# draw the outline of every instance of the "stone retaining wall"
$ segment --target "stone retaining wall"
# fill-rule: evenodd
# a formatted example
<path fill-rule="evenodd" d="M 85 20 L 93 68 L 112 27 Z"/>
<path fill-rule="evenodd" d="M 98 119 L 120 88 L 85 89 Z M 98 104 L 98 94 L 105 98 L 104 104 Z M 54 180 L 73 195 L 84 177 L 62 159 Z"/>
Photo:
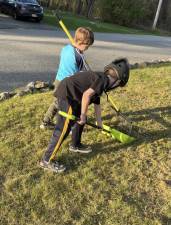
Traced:
<path fill-rule="evenodd" d="M 32 82 L 28 83 L 25 87 L 20 88 L 16 91 L 12 92 L 4 92 L 0 93 L 0 102 L 8 99 L 12 97 L 20 97 L 29 94 L 31 94 L 39 92 L 46 92 L 53 89 L 54 87 L 53 83 L 40 81 L 34 81 L 36 82 Z M 134 69 L 143 68 L 153 65 L 157 65 L 162 64 L 171 63 L 171 58 L 170 58 L 166 60 L 156 60 L 149 62 L 145 62 L 130 64 L 130 69 Z"/>

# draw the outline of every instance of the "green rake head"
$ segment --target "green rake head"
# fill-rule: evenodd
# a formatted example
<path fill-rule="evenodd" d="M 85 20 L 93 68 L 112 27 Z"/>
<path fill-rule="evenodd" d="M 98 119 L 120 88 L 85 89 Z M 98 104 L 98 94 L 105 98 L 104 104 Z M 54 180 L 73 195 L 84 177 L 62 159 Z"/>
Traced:
<path fill-rule="evenodd" d="M 132 142 L 135 141 L 135 138 L 128 135 L 122 132 L 117 130 L 118 129 L 115 129 L 103 124 L 103 129 L 109 132 L 110 132 L 112 138 L 113 138 L 121 142 L 122 143 L 127 144 Z"/>
<path fill-rule="evenodd" d="M 93 124 L 87 123 L 89 125 L 95 128 L 99 129 L 104 133 L 108 133 L 106 134 L 112 137 L 112 138 L 121 142 L 122 143 L 127 144 L 132 142 L 135 141 L 135 138 L 130 136 L 115 129 L 103 124 L 103 128 L 101 128 Z M 59 115 L 60 115 L 67 118 L 71 120 L 78 120 L 78 118 L 77 118 L 73 115 L 67 114 L 66 112 L 60 111 L 59 110 Z"/>

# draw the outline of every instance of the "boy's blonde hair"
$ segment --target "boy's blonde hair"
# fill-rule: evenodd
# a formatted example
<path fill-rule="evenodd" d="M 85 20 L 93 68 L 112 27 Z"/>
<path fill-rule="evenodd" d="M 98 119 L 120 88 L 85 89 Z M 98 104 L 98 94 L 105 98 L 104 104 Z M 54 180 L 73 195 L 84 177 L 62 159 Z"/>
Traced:
<path fill-rule="evenodd" d="M 79 27 L 75 32 L 75 36 L 74 38 L 75 42 L 79 44 L 83 44 L 92 45 L 94 42 L 94 35 L 91 29 L 87 27 Z"/>

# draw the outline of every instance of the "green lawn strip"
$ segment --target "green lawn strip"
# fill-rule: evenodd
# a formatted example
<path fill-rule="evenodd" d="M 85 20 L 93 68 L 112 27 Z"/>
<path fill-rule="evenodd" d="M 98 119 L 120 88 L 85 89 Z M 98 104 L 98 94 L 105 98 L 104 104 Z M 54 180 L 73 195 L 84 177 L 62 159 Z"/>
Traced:
<path fill-rule="evenodd" d="M 134 29 L 129 28 L 117 25 L 114 25 L 109 23 L 105 23 L 98 21 L 92 21 L 85 18 L 70 14 L 66 13 L 62 13 L 62 20 L 69 30 L 74 30 L 81 26 L 86 26 L 91 27 L 94 32 L 98 32 L 115 33 L 119 33 L 138 34 L 144 34 L 149 33 L 140 30 Z M 45 12 L 44 19 L 43 21 L 48 24 L 50 25 L 59 27 L 59 25 L 57 19 L 52 13 L 48 11 L 49 12 Z"/>
<path fill-rule="evenodd" d="M 63 21 L 66 26 L 69 30 L 76 30 L 78 27 L 83 26 L 87 27 L 86 26 L 90 27 L 93 31 L 94 32 L 114 33 L 133 34 L 139 34 L 143 35 L 144 34 L 163 35 L 169 36 L 170 34 L 169 32 L 157 30 L 153 31 L 150 30 L 148 31 L 137 29 L 130 28 L 114 24 L 101 22 L 97 20 L 90 20 L 86 18 L 77 16 L 70 13 L 61 12 L 60 14 Z M 46 9 L 43 21 L 48 24 L 59 28 L 60 26 L 58 23 L 56 16 L 54 16 L 53 12 Z"/>
<path fill-rule="evenodd" d="M 83 142 L 92 145 L 94 150 L 91 154 L 85 155 L 71 153 L 67 151 L 70 137 L 62 145 L 63 150 L 59 158 L 67 167 L 67 172 L 63 174 L 54 174 L 40 169 L 38 163 L 48 144 L 52 131 L 43 131 L 38 128 L 44 113 L 53 99 L 52 92 L 36 94 L 18 98 L 18 97 L 0 103 L 0 206 L 1 224 L 20 225 L 26 224 L 31 225 L 72 225 L 94 225 L 98 224 L 109 225 L 135 224 L 140 225 L 158 225 L 169 224 L 171 219 L 170 188 L 165 181 L 171 180 L 169 173 L 169 161 L 171 145 L 170 137 L 171 131 L 171 109 L 170 105 L 171 99 L 170 87 L 171 79 L 171 64 L 161 66 L 132 70 L 128 86 L 123 89 L 119 89 L 112 93 L 112 98 L 121 109 L 123 113 L 133 121 L 133 126 L 139 134 L 138 139 L 135 143 L 127 145 L 117 142 L 99 131 L 86 126 L 83 136 Z M 119 130 L 120 124 L 104 95 L 102 99 L 102 113 L 104 123 Z M 90 120 L 94 121 L 92 106 L 89 113 Z"/>

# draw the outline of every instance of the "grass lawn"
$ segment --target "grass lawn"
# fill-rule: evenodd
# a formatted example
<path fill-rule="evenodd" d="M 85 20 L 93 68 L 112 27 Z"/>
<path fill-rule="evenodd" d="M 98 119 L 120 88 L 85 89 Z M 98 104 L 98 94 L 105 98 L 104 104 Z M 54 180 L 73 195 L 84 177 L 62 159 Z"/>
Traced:
<path fill-rule="evenodd" d="M 93 21 L 86 18 L 77 16 L 70 13 L 61 12 L 60 15 L 64 23 L 69 30 L 76 30 L 78 27 L 82 26 L 86 26 L 90 27 L 93 31 L 94 32 L 114 33 L 133 34 L 144 34 L 163 35 L 171 35 L 169 34 L 171 33 L 158 30 L 152 31 L 148 31 L 137 29 L 130 28 L 109 23 L 105 23 L 95 20 L 93 20 Z M 61 28 L 56 17 L 51 11 L 47 10 L 46 9 L 43 21 L 48 24 L 54 26 L 55 26 L 61 29 Z"/>
<path fill-rule="evenodd" d="M 92 145 L 94 151 L 87 155 L 76 154 L 68 152 L 69 137 L 64 143 L 59 158 L 67 167 L 67 171 L 63 174 L 56 174 L 40 169 L 38 163 L 47 146 L 52 132 L 39 130 L 39 126 L 44 113 L 52 100 L 52 92 L 35 94 L 19 98 L 14 98 L 0 103 L 0 224 L 5 225 L 126 225 L 171 225 L 171 181 L 169 160 L 171 159 L 171 87 L 171 64 L 136 70 L 132 70 L 128 86 L 123 89 L 119 89 L 110 94 L 120 107 L 125 116 L 132 120 L 137 140 L 133 144 L 125 145 L 120 143 L 92 128 L 86 127 L 82 141 Z M 102 101 L 103 121 L 113 127 L 119 127 L 118 119 L 112 110 L 104 95 Z M 93 111 L 91 107 L 89 115 L 93 121 Z"/>

